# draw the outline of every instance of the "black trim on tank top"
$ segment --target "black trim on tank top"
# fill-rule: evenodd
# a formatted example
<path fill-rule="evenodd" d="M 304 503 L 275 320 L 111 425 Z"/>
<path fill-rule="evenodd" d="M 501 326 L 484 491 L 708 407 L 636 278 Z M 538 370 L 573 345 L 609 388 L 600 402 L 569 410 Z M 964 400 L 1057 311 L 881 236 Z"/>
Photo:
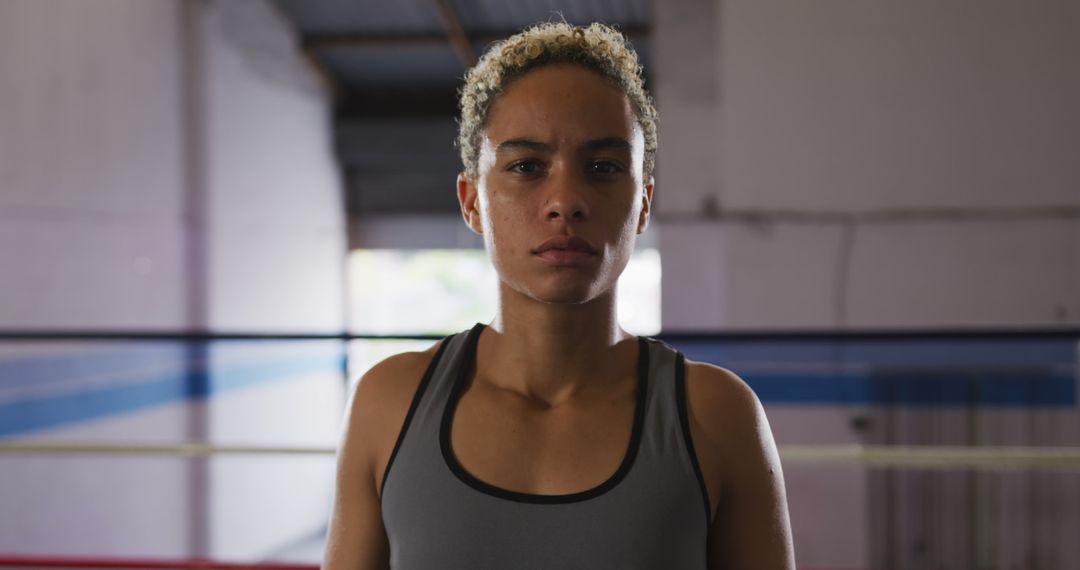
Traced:
<path fill-rule="evenodd" d="M 685 356 L 679 351 L 676 356 L 675 369 L 675 385 L 680 424 L 682 429 L 683 436 L 694 473 L 698 482 L 703 504 L 707 530 L 711 527 L 712 514 L 705 480 L 700 466 L 690 430 L 685 381 Z"/>
<path fill-rule="evenodd" d="M 422 397 L 449 342 L 451 337 L 447 337 L 442 340 L 434 356 L 428 366 L 415 392 L 406 416 L 383 474 L 379 490 L 380 504 L 388 476 L 392 466 L 402 444 L 408 429 L 418 407 Z"/>
<path fill-rule="evenodd" d="M 486 325 L 477 324 L 470 332 L 451 391 L 446 403 L 440 429 L 440 445 L 445 463 L 457 478 L 474 489 L 488 495 L 517 502 L 540 504 L 562 504 L 584 501 L 600 496 L 616 487 L 630 471 L 640 447 L 645 416 L 649 369 L 649 347 L 647 339 L 639 336 L 638 377 L 635 399 L 635 410 L 630 440 L 622 462 L 614 474 L 605 481 L 590 489 L 569 494 L 553 495 L 535 494 L 513 491 L 494 486 L 475 477 L 458 462 L 451 445 L 451 428 L 456 407 L 470 373 L 474 367 L 479 336 Z"/>

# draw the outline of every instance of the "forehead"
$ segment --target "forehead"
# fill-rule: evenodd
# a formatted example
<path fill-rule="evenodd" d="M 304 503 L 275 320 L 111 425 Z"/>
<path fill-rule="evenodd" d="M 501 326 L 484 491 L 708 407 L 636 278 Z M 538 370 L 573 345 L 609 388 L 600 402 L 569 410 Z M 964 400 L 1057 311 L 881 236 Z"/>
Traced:
<path fill-rule="evenodd" d="M 510 138 L 525 137 L 554 142 L 558 140 L 618 136 L 632 142 L 641 133 L 631 103 L 617 83 L 593 70 L 574 64 L 552 64 L 532 70 L 509 83 L 493 102 L 486 118 L 484 130 L 485 138 L 494 143 Z"/>

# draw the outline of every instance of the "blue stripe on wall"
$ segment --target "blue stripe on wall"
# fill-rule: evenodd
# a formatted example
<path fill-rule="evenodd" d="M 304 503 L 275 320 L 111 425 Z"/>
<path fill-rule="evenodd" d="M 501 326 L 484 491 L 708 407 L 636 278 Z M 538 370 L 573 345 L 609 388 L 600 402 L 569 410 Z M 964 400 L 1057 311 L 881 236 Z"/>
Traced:
<path fill-rule="evenodd" d="M 1077 398 L 1077 343 L 1071 340 L 1015 340 L 957 341 L 846 341 L 842 343 L 815 341 L 756 341 L 752 343 L 674 342 L 690 358 L 728 367 L 741 375 L 765 403 L 808 405 L 872 405 L 1036 407 L 1076 406 Z M 342 374 L 344 354 L 339 343 L 309 351 L 310 345 L 291 355 L 295 343 L 221 343 L 200 346 L 193 352 L 183 345 L 128 345 L 75 354 L 53 354 L 0 361 L 0 388 L 17 390 L 52 383 L 71 382 L 72 392 L 46 397 L 28 397 L 0 405 L 0 437 L 114 415 L 314 373 Z M 126 375 L 148 366 L 170 365 L 179 371 L 192 362 L 211 362 L 208 373 L 175 372 L 101 388 L 79 388 L 78 379 L 90 376 Z M 822 372 L 786 373 L 807 362 Z"/>
<path fill-rule="evenodd" d="M 732 367 L 741 361 L 782 363 L 787 362 L 807 362 L 843 365 L 859 364 L 877 368 L 900 367 L 977 367 L 981 368 L 1066 366 L 1076 369 L 1080 339 L 998 339 L 946 341 L 938 340 L 893 340 L 870 339 L 837 341 L 805 340 L 779 340 L 743 341 L 722 343 L 696 340 L 671 342 L 673 346 L 684 352 L 688 358 Z"/>
<path fill-rule="evenodd" d="M 1065 339 L 997 339 L 949 341 L 868 339 L 837 341 L 804 340 L 736 342 L 681 341 L 671 343 L 692 359 L 727 367 L 741 376 L 765 403 L 952 406 L 963 405 L 1006 407 L 1044 406 L 1052 407 L 1075 406 L 1077 402 L 1077 383 L 1078 341 Z M 758 371 L 766 367 L 794 369 L 809 363 L 821 373 L 791 373 Z"/>
<path fill-rule="evenodd" d="M 1076 383 L 1074 378 L 1059 376 L 1037 377 L 988 377 L 978 378 L 886 379 L 855 375 L 831 376 L 743 374 L 742 377 L 764 403 L 932 406 L 1047 407 L 1067 407 L 1076 405 Z"/>
<path fill-rule="evenodd" d="M 174 365 L 176 369 L 182 369 L 187 356 L 186 346 L 172 342 L 160 344 L 145 343 L 105 348 L 97 347 L 89 348 L 83 347 L 78 351 L 0 359 L 0 388 L 10 388 L 28 386 L 37 386 L 68 381 L 74 377 L 157 366 Z"/>
<path fill-rule="evenodd" d="M 0 406 L 0 437 L 19 433 L 55 427 L 70 423 L 88 420 L 133 411 L 148 407 L 186 399 L 189 382 L 187 375 L 174 375 L 154 379 L 134 385 L 114 386 L 86 392 L 71 393 L 53 397 L 7 403 Z"/>
<path fill-rule="evenodd" d="M 0 405 L 0 437 L 116 415 L 155 406 L 215 395 L 258 384 L 314 373 L 341 374 L 343 364 L 341 354 L 285 360 L 255 365 L 216 366 L 208 377 L 198 373 L 166 374 L 135 383 L 111 386 L 47 397 L 19 400 Z"/>

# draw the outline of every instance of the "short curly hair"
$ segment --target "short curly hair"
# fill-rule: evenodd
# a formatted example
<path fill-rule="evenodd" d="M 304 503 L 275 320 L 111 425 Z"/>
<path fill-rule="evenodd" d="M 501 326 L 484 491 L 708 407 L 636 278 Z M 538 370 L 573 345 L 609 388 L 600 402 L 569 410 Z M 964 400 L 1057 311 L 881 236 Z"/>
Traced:
<path fill-rule="evenodd" d="M 534 25 L 506 39 L 493 44 L 465 76 L 465 84 L 460 90 L 458 144 L 466 176 L 476 179 L 482 132 L 492 103 L 511 81 L 541 66 L 559 63 L 573 63 L 594 71 L 616 82 L 630 101 L 644 136 L 644 174 L 646 181 L 653 173 L 657 144 L 657 112 L 652 98 L 645 89 L 642 71 L 637 55 L 620 32 L 611 26 L 596 22 L 586 27 L 574 26 L 565 22 L 548 22 Z"/>

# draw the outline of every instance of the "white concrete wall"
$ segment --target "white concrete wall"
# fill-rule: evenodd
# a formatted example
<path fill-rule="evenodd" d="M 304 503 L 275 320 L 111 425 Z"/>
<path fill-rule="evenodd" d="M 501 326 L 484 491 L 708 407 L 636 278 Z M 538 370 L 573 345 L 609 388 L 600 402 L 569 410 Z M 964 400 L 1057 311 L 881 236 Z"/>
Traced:
<path fill-rule="evenodd" d="M 345 236 L 340 183 L 331 145 L 330 101 L 310 69 L 297 54 L 296 37 L 267 1 L 6 0 L 0 4 L 0 322 L 0 328 L 337 332 L 343 330 Z M 0 458 L 0 551 L 14 553 L 260 559 L 324 527 L 333 486 L 333 458 L 131 459 L 8 455 Z M 185 399 L 181 379 L 158 390 L 176 393 L 166 401 L 15 433 L 15 438 L 169 444 L 196 440 L 220 444 L 334 446 L 345 396 L 337 345 L 261 348 L 235 343 L 215 343 L 204 354 L 177 352 L 159 365 L 116 373 L 88 364 L 105 349 L 139 353 L 139 346 L 4 343 L 0 348 L 0 371 L 39 370 L 34 359 L 75 358 L 63 377 L 43 376 L 39 385 L 11 374 L 0 378 L 0 411 L 39 409 L 40 398 L 106 399 L 106 392 L 186 374 L 186 357 L 205 355 L 209 363 L 209 398 Z"/>
<path fill-rule="evenodd" d="M 656 3 L 652 77 L 661 119 L 656 195 L 657 224 L 664 267 L 662 316 L 665 330 L 810 329 L 969 326 L 1080 325 L 1080 163 L 1074 159 L 1080 144 L 1080 67 L 1075 64 L 1080 48 L 1080 5 L 1049 0 L 1019 3 L 999 0 L 881 2 L 877 1 L 677 0 Z M 872 563 L 868 520 L 870 485 L 865 470 L 842 467 L 790 467 L 786 474 L 799 564 L 811 567 L 864 567 Z M 867 411 L 839 403 L 832 405 L 768 405 L 778 444 L 845 444 L 865 441 L 849 422 Z M 992 536 L 1019 554 L 1022 544 L 1002 532 Z M 1071 543 L 1062 539 L 1045 556 L 1066 556 Z M 1075 424 L 1076 409 L 1055 412 Z M 1078 522 L 1072 517 L 1060 523 L 1074 533 Z M 1018 495 L 1002 503 L 1022 505 Z"/>
<path fill-rule="evenodd" d="M 0 4 L 0 328 L 134 327 L 177 329 L 186 327 L 183 277 L 185 228 L 178 213 L 184 192 L 181 132 L 178 11 L 176 3 L 127 1 L 83 2 L 16 0 Z M 124 554 L 186 555 L 189 540 L 184 529 L 192 498 L 187 492 L 182 460 L 112 461 L 106 458 L 87 459 L 7 456 L 0 458 L 0 505 L 0 552 L 119 555 Z M 186 414 L 174 407 L 146 416 L 125 418 L 105 427 L 93 421 L 64 436 L 176 441 L 185 432 Z M 18 356 L 19 347 L 5 346 L 5 358 Z M 131 421 L 143 428 L 129 431 Z"/>
<path fill-rule="evenodd" d="M 212 281 L 208 327 L 221 330 L 343 331 L 344 316 L 342 312 L 345 226 L 341 183 L 333 148 L 333 128 L 329 101 L 317 79 L 298 53 L 296 36 L 269 2 L 217 2 L 209 3 L 205 16 L 208 129 L 206 133 L 209 272 Z"/>
<path fill-rule="evenodd" d="M 731 0 L 658 3 L 654 76 L 662 123 L 656 204 L 668 278 L 664 283 L 664 320 L 668 329 L 1028 325 L 1080 324 L 1080 164 L 1073 156 L 1080 145 L 1080 69 L 1074 62 L 1080 47 L 1080 6 L 1054 1 L 886 2 Z M 671 264 L 709 279 L 707 288 Z M 912 212 L 912 218 L 882 219 L 887 213 Z M 957 218 L 957 213 L 974 212 L 975 221 Z M 998 218 L 976 217 L 991 210 Z"/>
<path fill-rule="evenodd" d="M 215 330 L 301 331 L 332 332 L 344 330 L 346 235 L 340 177 L 334 155 L 329 103 L 318 80 L 298 54 L 295 34 L 268 2 L 217 2 L 208 4 L 204 14 L 207 107 L 207 175 L 208 327 Z M 256 559 L 320 530 L 325 524 L 332 493 L 332 458 L 237 458 L 210 464 L 210 554 L 223 559 Z M 266 445 L 335 446 L 345 395 L 340 375 L 331 372 L 248 388 L 211 399 L 208 410 L 209 440 L 224 443 L 243 441 Z M 212 352 L 212 357 L 228 361 L 233 348 L 223 344 Z"/>
<path fill-rule="evenodd" d="M 171 2 L 142 3 L 122 0 L 90 2 L 14 0 L 0 3 L 0 290 L 0 326 L 7 328 L 58 327 L 137 327 L 170 329 L 186 324 L 183 277 L 185 228 L 179 214 L 184 196 L 177 5 Z"/>

